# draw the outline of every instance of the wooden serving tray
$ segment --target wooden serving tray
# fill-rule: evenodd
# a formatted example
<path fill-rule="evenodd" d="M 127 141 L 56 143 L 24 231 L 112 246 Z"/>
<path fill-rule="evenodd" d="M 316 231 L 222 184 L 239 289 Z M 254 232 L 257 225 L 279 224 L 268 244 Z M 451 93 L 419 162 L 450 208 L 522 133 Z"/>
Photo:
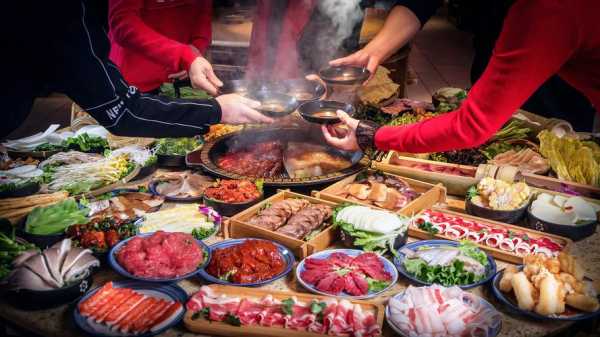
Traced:
<path fill-rule="evenodd" d="M 446 196 L 446 188 L 441 184 L 435 185 L 389 173 L 382 173 L 388 176 L 391 176 L 408 183 L 416 192 L 421 193 L 421 195 L 396 212 L 407 216 L 411 216 L 425 208 L 433 207 L 437 203 L 444 203 Z M 330 201 L 341 204 L 346 203 L 360 204 L 374 208 L 383 209 L 383 208 L 363 202 L 346 199 L 339 196 L 338 194 L 346 186 L 354 182 L 358 174 L 354 174 L 314 194 L 317 198 Z M 377 171 L 370 169 L 366 172 L 371 175 Z"/>
<path fill-rule="evenodd" d="M 476 178 L 477 167 L 437 162 L 415 158 L 401 156 L 392 150 L 382 162 L 373 162 L 371 167 L 377 170 L 398 175 L 433 184 L 442 183 L 446 188 L 448 194 L 464 196 L 470 186 L 478 184 L 479 179 Z M 402 166 L 402 164 L 391 164 L 394 162 L 399 163 L 416 164 L 427 164 L 448 167 L 453 167 L 471 175 L 472 176 L 462 176 L 438 172 L 427 171 L 420 169 L 407 166 Z"/>
<path fill-rule="evenodd" d="M 293 238 L 256 226 L 249 224 L 247 221 L 267 205 L 279 201 L 287 199 L 304 199 L 314 204 L 325 204 L 334 207 L 338 205 L 334 202 L 323 200 L 288 191 L 289 190 L 283 190 L 255 205 L 231 217 L 228 230 L 228 238 L 244 238 L 251 237 L 272 240 L 281 243 L 293 252 L 296 257 L 302 259 L 310 255 L 315 252 L 327 249 L 338 238 L 337 229 L 328 226 L 310 240 L 306 241 Z"/>
<path fill-rule="evenodd" d="M 533 238 L 543 237 L 547 237 L 557 241 L 565 246 L 564 250 L 568 251 L 573 243 L 570 239 L 553 234 L 538 231 L 525 227 L 517 226 L 481 218 L 466 214 L 436 207 L 430 208 L 434 211 L 460 217 L 481 223 L 504 228 L 517 232 L 525 232 L 529 236 Z M 482 249 L 490 253 L 495 258 L 504 261 L 516 264 L 522 264 L 523 262 L 522 257 L 510 252 L 508 252 L 481 244 L 476 244 Z M 424 231 L 411 224 L 409 227 L 409 236 L 421 239 L 429 239 L 436 238 L 438 239 L 453 240 L 443 235 L 439 234 L 434 235 L 426 231 Z"/>
<path fill-rule="evenodd" d="M 186 328 L 195 333 L 224 336 L 236 336 L 259 337 L 265 336 L 270 337 L 279 337 L 283 336 L 292 337 L 301 337 L 308 336 L 317 337 L 328 336 L 323 334 L 313 333 L 306 331 L 300 331 L 278 327 L 266 327 L 255 325 L 250 325 L 238 327 L 222 322 L 214 322 L 208 321 L 202 318 L 194 320 L 190 319 L 194 313 L 188 310 L 185 314 L 183 321 Z M 217 294 L 222 294 L 244 298 L 254 298 L 259 299 L 267 295 L 272 295 L 274 299 L 282 300 L 295 297 L 302 302 L 309 302 L 314 299 L 319 300 L 332 299 L 330 297 L 290 291 L 286 292 L 265 290 L 253 288 L 237 287 L 218 285 L 209 285 Z M 385 310 L 383 305 L 365 301 L 352 300 L 351 303 L 361 305 L 363 310 L 374 314 L 378 325 L 383 329 L 384 314 Z"/>

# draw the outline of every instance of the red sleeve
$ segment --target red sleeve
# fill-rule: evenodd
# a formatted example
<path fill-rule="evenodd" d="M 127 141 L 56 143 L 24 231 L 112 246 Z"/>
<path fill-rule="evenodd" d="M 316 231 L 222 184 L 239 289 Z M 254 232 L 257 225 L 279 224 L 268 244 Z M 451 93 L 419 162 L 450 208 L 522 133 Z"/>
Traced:
<path fill-rule="evenodd" d="M 199 14 L 196 25 L 195 25 L 192 37 L 192 43 L 203 55 L 210 45 L 212 41 L 212 0 L 202 0 L 199 5 Z"/>
<path fill-rule="evenodd" d="M 163 65 L 173 72 L 184 70 L 188 70 L 196 56 L 189 46 L 170 39 L 157 32 L 145 24 L 140 17 L 140 13 L 143 7 L 143 0 L 111 0 L 109 3 L 109 24 L 112 36 L 119 45 L 125 46 L 145 55 L 159 64 Z"/>
<path fill-rule="evenodd" d="M 545 81 L 562 67 L 575 51 L 579 42 L 577 38 L 577 20 L 567 2 L 558 0 L 529 0 L 516 2 L 509 11 L 500 36 L 489 64 L 482 76 L 473 87 L 460 109 L 436 118 L 405 127 L 381 127 L 375 135 L 375 145 L 382 150 L 396 150 L 404 152 L 424 153 L 476 147 L 486 142 L 538 88 Z"/>

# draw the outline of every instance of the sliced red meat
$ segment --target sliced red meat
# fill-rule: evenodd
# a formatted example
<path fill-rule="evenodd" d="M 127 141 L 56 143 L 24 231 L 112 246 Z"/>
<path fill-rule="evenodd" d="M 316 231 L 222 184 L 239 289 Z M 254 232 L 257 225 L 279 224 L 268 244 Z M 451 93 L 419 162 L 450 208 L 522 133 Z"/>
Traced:
<path fill-rule="evenodd" d="M 332 294 L 336 294 L 340 292 L 334 292 L 334 287 L 333 285 L 336 280 L 341 278 L 338 274 L 334 272 L 330 272 L 330 273 L 325 275 L 316 285 L 316 289 L 320 291 Z"/>
<path fill-rule="evenodd" d="M 240 303 L 237 316 L 238 316 L 242 325 L 250 325 L 259 323 L 260 319 L 259 314 L 265 309 L 265 305 L 261 304 L 262 303 L 246 299 L 243 299 Z"/>
<path fill-rule="evenodd" d="M 377 254 L 368 252 L 361 254 L 355 258 L 352 262 L 352 266 L 357 268 L 365 274 L 370 277 L 376 280 L 386 281 L 390 281 L 392 277 L 389 272 L 385 271 L 383 263 Z"/>
<path fill-rule="evenodd" d="M 335 252 L 330 255 L 327 260 L 329 260 L 331 264 L 342 268 L 350 266 L 353 260 L 354 259 L 350 256 L 346 254 L 338 252 Z"/>
<path fill-rule="evenodd" d="M 343 277 L 345 282 L 344 291 L 349 294 L 354 296 L 358 296 L 363 295 L 362 291 L 357 286 L 351 273 L 349 273 Z"/>
<path fill-rule="evenodd" d="M 290 329 L 304 331 L 316 320 L 316 315 L 312 313 L 309 306 L 305 304 L 295 303 L 292 308 L 292 315 L 286 318 L 286 322 L 285 326 Z"/>
<path fill-rule="evenodd" d="M 354 282 L 360 291 L 362 295 L 364 295 L 368 293 L 368 283 L 366 279 L 363 274 L 356 272 L 352 272 L 348 275 L 351 275 L 353 279 Z"/>

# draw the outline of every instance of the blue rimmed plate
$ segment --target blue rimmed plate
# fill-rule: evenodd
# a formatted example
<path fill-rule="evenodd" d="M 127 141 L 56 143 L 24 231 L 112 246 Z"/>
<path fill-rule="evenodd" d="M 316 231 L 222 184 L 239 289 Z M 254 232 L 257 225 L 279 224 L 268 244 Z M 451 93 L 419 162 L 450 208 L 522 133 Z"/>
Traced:
<path fill-rule="evenodd" d="M 408 335 L 397 326 L 395 324 L 391 319 L 392 315 L 390 311 L 390 307 L 388 303 L 385 309 L 385 318 L 389 325 L 398 335 L 407 337 Z M 496 323 L 489 327 L 486 336 L 491 337 L 496 337 L 500 332 L 502 328 L 502 319 L 500 315 L 498 315 L 498 320 L 493 323 Z M 484 299 L 480 297 L 478 297 L 481 302 L 482 307 L 486 309 L 492 310 L 496 310 L 493 305 Z M 397 299 L 401 299 L 405 295 L 404 291 L 395 295 L 391 298 Z"/>
<path fill-rule="evenodd" d="M 116 253 L 126 245 L 131 239 L 138 237 L 149 237 L 155 233 L 148 233 L 144 234 L 139 234 L 128 239 L 121 241 L 110 250 L 108 257 L 108 261 L 111 267 L 119 274 L 125 277 L 135 280 L 149 282 L 174 282 L 188 278 L 193 276 L 209 264 L 211 253 L 209 248 L 205 243 L 200 240 L 195 240 L 196 242 L 204 252 L 204 259 L 201 265 L 200 265 L 192 272 L 172 278 L 149 278 L 136 276 L 126 270 L 116 259 Z"/>
<path fill-rule="evenodd" d="M 302 286 L 313 293 L 329 296 L 333 296 L 350 299 L 366 299 L 375 297 L 383 293 L 392 287 L 398 281 L 398 273 L 392 262 L 382 256 L 378 256 L 383 264 L 384 268 L 392 277 L 392 278 L 388 286 L 379 291 L 370 291 L 368 294 L 360 296 L 354 296 L 344 292 L 337 294 L 332 294 L 318 290 L 315 286 L 304 281 L 300 276 L 303 271 L 305 271 L 305 263 L 306 259 L 316 259 L 320 260 L 329 258 L 334 253 L 342 253 L 354 257 L 364 253 L 366 251 L 354 249 L 333 249 L 331 250 L 327 250 L 315 253 L 306 258 L 299 263 L 296 269 L 296 278 Z"/>
<path fill-rule="evenodd" d="M 600 310 L 591 313 L 583 312 L 568 314 L 545 316 L 532 311 L 524 310 L 519 308 L 515 297 L 511 293 L 510 295 L 503 292 L 499 289 L 499 283 L 503 276 L 504 270 L 502 270 L 493 278 L 491 286 L 495 297 L 507 307 L 509 311 L 517 315 L 522 315 L 537 320 L 549 320 L 572 321 L 580 321 L 589 319 L 600 316 Z M 523 265 L 517 266 L 519 271 L 523 270 Z M 591 281 L 587 277 L 585 281 Z"/>
<path fill-rule="evenodd" d="M 423 241 L 419 241 L 407 244 L 398 251 L 398 256 L 394 257 L 394 263 L 399 272 L 406 278 L 415 283 L 421 285 L 431 285 L 432 283 L 420 280 L 407 271 L 403 263 L 406 257 L 402 250 L 407 249 L 415 251 L 420 248 L 428 247 L 431 248 L 437 248 L 446 246 L 457 247 L 461 244 L 458 242 L 446 240 L 425 240 Z M 463 289 L 470 289 L 485 284 L 493 278 L 497 271 L 496 263 L 492 256 L 486 253 L 488 264 L 486 267 L 485 277 L 479 281 L 474 283 L 463 285 L 456 285 Z M 482 252 L 486 252 L 482 250 Z"/>
<path fill-rule="evenodd" d="M 243 243 L 248 240 L 253 240 L 266 241 L 274 244 L 287 264 L 284 270 L 280 273 L 266 280 L 250 283 L 235 283 L 223 280 L 208 273 L 204 268 L 199 271 L 199 275 L 205 280 L 211 283 L 234 286 L 251 287 L 258 287 L 267 284 L 284 277 L 292 270 L 295 260 L 293 253 L 286 247 L 276 242 L 269 240 L 254 238 L 245 238 L 243 239 L 232 239 L 219 242 L 210 246 L 211 253 L 217 250 L 226 248 Z"/>
<path fill-rule="evenodd" d="M 90 290 L 84 297 L 83 296 L 75 306 L 73 313 L 73 317 L 75 325 L 89 335 L 96 337 L 123 337 L 127 336 L 146 337 L 157 335 L 178 324 L 184 316 L 185 310 L 183 310 L 175 317 L 155 331 L 149 331 L 143 334 L 121 333 L 110 329 L 107 325 L 95 322 L 83 316 L 79 311 L 79 304 L 86 300 L 98 291 L 100 287 Z M 118 288 L 129 288 L 145 295 L 168 300 L 180 302 L 184 309 L 188 297 L 186 292 L 182 288 L 175 284 L 164 284 L 150 283 L 132 280 L 118 281 L 113 282 L 113 287 Z"/>

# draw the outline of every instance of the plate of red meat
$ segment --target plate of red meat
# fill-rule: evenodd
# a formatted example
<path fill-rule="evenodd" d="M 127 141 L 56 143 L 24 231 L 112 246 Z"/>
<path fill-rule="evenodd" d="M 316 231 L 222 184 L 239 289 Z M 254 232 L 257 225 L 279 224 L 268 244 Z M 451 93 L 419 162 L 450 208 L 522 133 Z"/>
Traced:
<path fill-rule="evenodd" d="M 200 240 L 195 239 L 192 235 L 187 233 L 157 231 L 153 233 L 140 234 L 119 243 L 113 247 L 109 255 L 109 263 L 116 272 L 126 277 L 137 280 L 151 282 L 173 282 L 188 278 L 194 275 L 208 264 L 211 255 L 208 246 Z"/>
<path fill-rule="evenodd" d="M 180 322 L 185 312 L 184 305 L 187 300 L 187 293 L 180 287 L 175 284 L 162 284 L 142 282 L 133 280 L 109 282 L 89 292 L 79 300 L 73 312 L 74 324 L 89 335 L 97 337 L 131 336 L 148 337 L 157 335 L 174 326 Z"/>
<path fill-rule="evenodd" d="M 304 287 L 312 292 L 324 295 L 355 299 L 365 299 L 374 297 L 386 291 L 396 283 L 398 278 L 398 273 L 392 262 L 383 257 L 372 252 L 365 252 L 361 250 L 349 249 L 335 249 L 315 253 L 300 262 L 296 270 L 296 278 Z"/>

